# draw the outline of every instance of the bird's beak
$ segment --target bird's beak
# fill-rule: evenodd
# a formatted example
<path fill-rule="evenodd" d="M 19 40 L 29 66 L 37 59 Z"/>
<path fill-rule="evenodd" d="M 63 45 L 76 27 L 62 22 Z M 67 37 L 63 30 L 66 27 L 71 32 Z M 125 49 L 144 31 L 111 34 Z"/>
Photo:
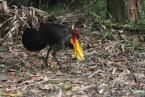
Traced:
<path fill-rule="evenodd" d="M 74 41 L 73 40 L 71 37 L 71 42 L 73 46 L 74 50 L 74 54 L 77 59 L 80 60 L 84 59 L 84 57 L 82 49 L 77 39 Z"/>

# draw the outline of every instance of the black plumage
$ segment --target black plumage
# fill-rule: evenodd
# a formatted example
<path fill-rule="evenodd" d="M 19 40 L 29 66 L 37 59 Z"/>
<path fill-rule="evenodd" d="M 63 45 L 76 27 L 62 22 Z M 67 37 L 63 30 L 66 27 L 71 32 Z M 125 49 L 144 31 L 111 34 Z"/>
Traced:
<path fill-rule="evenodd" d="M 56 52 L 66 47 L 70 47 L 71 48 L 73 47 L 70 41 L 74 33 L 74 31 L 68 27 L 60 24 L 46 23 L 42 23 L 41 22 L 40 27 L 38 31 L 32 28 L 26 28 L 23 33 L 22 40 L 22 42 L 25 48 L 31 51 L 38 51 L 43 49 L 47 46 L 49 46 L 47 54 L 45 61 L 45 66 L 48 66 L 47 61 L 50 51 L 53 51 L 52 54 L 56 61 L 60 66 L 60 67 L 62 71 L 62 68 L 60 64 L 55 56 Z"/>
<path fill-rule="evenodd" d="M 30 51 L 39 51 L 46 47 L 47 44 L 45 42 L 41 36 L 39 32 L 39 31 L 36 30 L 32 28 L 26 28 L 24 31 L 22 38 L 22 42 L 25 48 L 29 50 Z"/>

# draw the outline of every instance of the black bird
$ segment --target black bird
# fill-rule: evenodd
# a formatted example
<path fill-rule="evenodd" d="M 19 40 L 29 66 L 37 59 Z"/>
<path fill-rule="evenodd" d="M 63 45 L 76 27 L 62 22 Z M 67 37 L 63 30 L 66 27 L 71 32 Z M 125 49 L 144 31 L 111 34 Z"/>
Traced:
<path fill-rule="evenodd" d="M 25 48 L 30 51 L 39 51 L 49 46 L 46 57 L 44 61 L 45 61 L 45 66 L 48 66 L 48 62 L 47 62 L 50 51 L 52 51 L 52 54 L 56 61 L 60 67 L 61 71 L 62 69 L 61 65 L 58 61 L 55 55 L 56 55 L 56 52 L 66 47 L 68 47 L 73 48 L 75 53 L 74 53 L 77 59 L 83 59 L 83 54 L 80 46 L 78 40 L 79 34 L 79 30 L 77 29 L 71 29 L 68 27 L 64 25 L 51 23 L 41 23 L 38 31 L 33 28 L 26 28 L 23 33 L 22 38 L 22 42 Z"/>

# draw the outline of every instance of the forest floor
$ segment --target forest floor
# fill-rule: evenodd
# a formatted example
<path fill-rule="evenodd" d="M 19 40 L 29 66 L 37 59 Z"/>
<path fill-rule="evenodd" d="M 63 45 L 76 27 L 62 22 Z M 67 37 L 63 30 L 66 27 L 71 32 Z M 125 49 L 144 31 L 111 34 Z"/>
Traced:
<path fill-rule="evenodd" d="M 61 72 L 55 62 L 51 55 L 50 56 L 48 62 L 53 67 L 53 72 L 48 68 L 43 69 L 43 58 L 46 54 L 46 49 L 40 52 L 30 52 L 25 49 L 21 43 L 9 44 L 0 47 L 0 97 L 145 97 L 145 43 L 140 41 L 139 35 L 134 35 L 122 34 L 120 40 L 116 34 L 112 34 L 110 38 L 105 37 L 105 39 L 97 37 L 99 36 L 97 31 L 91 34 L 87 33 L 88 34 L 81 35 L 81 43 L 84 53 L 85 59 L 81 61 L 76 60 L 72 58 L 72 50 L 63 50 L 58 52 L 57 55 L 58 60 L 61 62 L 64 68 L 64 72 Z"/>

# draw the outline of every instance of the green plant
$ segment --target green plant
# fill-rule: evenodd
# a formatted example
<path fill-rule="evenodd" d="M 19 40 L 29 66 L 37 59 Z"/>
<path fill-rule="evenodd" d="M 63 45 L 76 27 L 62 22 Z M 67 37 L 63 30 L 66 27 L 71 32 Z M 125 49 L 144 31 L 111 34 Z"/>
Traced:
<path fill-rule="evenodd" d="M 130 50 L 140 50 L 141 51 L 145 49 L 139 45 L 138 45 L 133 42 L 127 42 L 123 44 L 122 45 L 122 49 L 123 51 Z"/>
<path fill-rule="evenodd" d="M 112 37 L 112 32 L 111 31 L 109 32 L 102 32 L 101 37 L 102 40 L 111 39 Z"/>
<path fill-rule="evenodd" d="M 42 4 L 39 6 L 41 10 L 44 10 L 49 13 L 54 12 L 56 13 L 54 14 L 59 14 L 60 15 L 64 13 L 65 8 L 65 4 L 63 3 L 58 3 L 55 5 L 49 5 L 48 7 L 48 4 Z"/>

